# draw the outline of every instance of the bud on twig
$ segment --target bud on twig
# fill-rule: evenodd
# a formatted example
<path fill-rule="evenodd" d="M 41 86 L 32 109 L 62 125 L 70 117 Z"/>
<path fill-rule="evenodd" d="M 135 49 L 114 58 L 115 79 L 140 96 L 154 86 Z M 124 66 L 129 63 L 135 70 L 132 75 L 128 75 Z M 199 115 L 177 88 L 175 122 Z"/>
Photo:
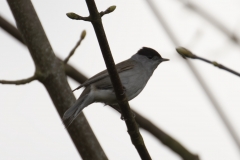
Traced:
<path fill-rule="evenodd" d="M 83 40 L 85 38 L 86 34 L 86 30 L 83 30 L 81 34 L 81 37 L 79 37 Z"/>
<path fill-rule="evenodd" d="M 101 17 L 106 14 L 108 14 L 112 12 L 116 9 L 116 6 L 114 5 L 112 6 L 111 6 L 107 9 L 104 11 L 102 11 L 99 13 Z"/>
<path fill-rule="evenodd" d="M 193 59 L 197 57 L 192 53 L 192 52 L 187 49 L 183 47 L 179 47 L 175 49 L 177 50 L 176 51 L 184 58 L 193 58 Z"/>
<path fill-rule="evenodd" d="M 106 14 L 113 12 L 116 8 L 116 6 L 114 5 L 112 6 L 110 6 L 106 11 L 105 10 Z"/>
<path fill-rule="evenodd" d="M 78 14 L 71 12 L 65 14 L 71 19 L 79 20 L 81 16 L 78 15 Z"/>
<path fill-rule="evenodd" d="M 78 20 L 91 21 L 91 18 L 89 17 L 83 17 L 75 13 L 71 12 L 65 14 L 69 17 L 69 18 L 74 20 Z"/>

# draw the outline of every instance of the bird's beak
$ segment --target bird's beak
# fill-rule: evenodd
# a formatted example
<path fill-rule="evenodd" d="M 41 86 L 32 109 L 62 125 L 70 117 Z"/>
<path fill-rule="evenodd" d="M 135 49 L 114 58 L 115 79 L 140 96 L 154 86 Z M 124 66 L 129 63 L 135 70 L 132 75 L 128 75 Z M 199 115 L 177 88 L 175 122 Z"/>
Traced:
<path fill-rule="evenodd" d="M 165 61 L 169 61 L 169 59 L 162 58 L 161 61 L 161 62 Z"/>

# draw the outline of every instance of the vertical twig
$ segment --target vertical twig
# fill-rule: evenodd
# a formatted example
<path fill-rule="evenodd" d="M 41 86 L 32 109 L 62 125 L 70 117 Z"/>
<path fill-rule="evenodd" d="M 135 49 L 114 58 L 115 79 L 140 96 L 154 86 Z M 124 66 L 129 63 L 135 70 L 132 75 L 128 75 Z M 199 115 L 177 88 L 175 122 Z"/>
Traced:
<path fill-rule="evenodd" d="M 129 135 L 130 135 L 133 144 L 136 148 L 141 158 L 145 160 L 150 160 L 151 158 L 145 145 L 142 137 L 139 131 L 139 129 L 136 123 L 133 115 L 129 106 L 128 101 L 124 92 L 120 79 L 116 70 L 115 65 L 110 49 L 101 20 L 101 16 L 102 16 L 98 11 L 94 0 L 86 0 L 91 19 L 91 22 L 95 31 L 102 53 L 110 78 L 114 88 L 117 100 L 122 112 L 123 117 L 124 115 L 126 125 L 127 125 Z"/>

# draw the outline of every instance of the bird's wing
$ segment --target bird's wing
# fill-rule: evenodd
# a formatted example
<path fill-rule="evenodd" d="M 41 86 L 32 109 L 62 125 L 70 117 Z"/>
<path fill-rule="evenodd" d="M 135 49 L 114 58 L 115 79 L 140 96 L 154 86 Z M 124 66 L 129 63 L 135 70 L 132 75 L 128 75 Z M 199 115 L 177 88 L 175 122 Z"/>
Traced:
<path fill-rule="evenodd" d="M 85 82 L 75 89 L 73 91 L 77 90 L 84 86 L 88 86 L 89 85 L 106 77 L 109 75 L 107 70 L 105 70 L 99 73 L 87 80 Z M 130 59 L 127 60 L 122 62 L 121 62 L 116 65 L 117 71 L 119 73 L 120 73 L 127 70 L 132 69 L 134 66 L 135 61 L 134 61 Z"/>

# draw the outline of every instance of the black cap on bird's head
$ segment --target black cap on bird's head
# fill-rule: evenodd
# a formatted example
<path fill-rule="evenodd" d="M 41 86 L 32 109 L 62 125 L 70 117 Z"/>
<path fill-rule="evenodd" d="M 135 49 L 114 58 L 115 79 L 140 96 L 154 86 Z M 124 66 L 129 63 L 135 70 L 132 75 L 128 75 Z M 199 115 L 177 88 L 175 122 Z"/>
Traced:
<path fill-rule="evenodd" d="M 166 59 L 162 58 L 160 54 L 155 50 L 151 48 L 145 47 L 141 48 L 137 53 L 139 55 L 145 56 L 149 59 L 153 59 L 151 58 L 156 57 L 160 60 L 163 61 L 167 61 L 170 59 Z"/>

